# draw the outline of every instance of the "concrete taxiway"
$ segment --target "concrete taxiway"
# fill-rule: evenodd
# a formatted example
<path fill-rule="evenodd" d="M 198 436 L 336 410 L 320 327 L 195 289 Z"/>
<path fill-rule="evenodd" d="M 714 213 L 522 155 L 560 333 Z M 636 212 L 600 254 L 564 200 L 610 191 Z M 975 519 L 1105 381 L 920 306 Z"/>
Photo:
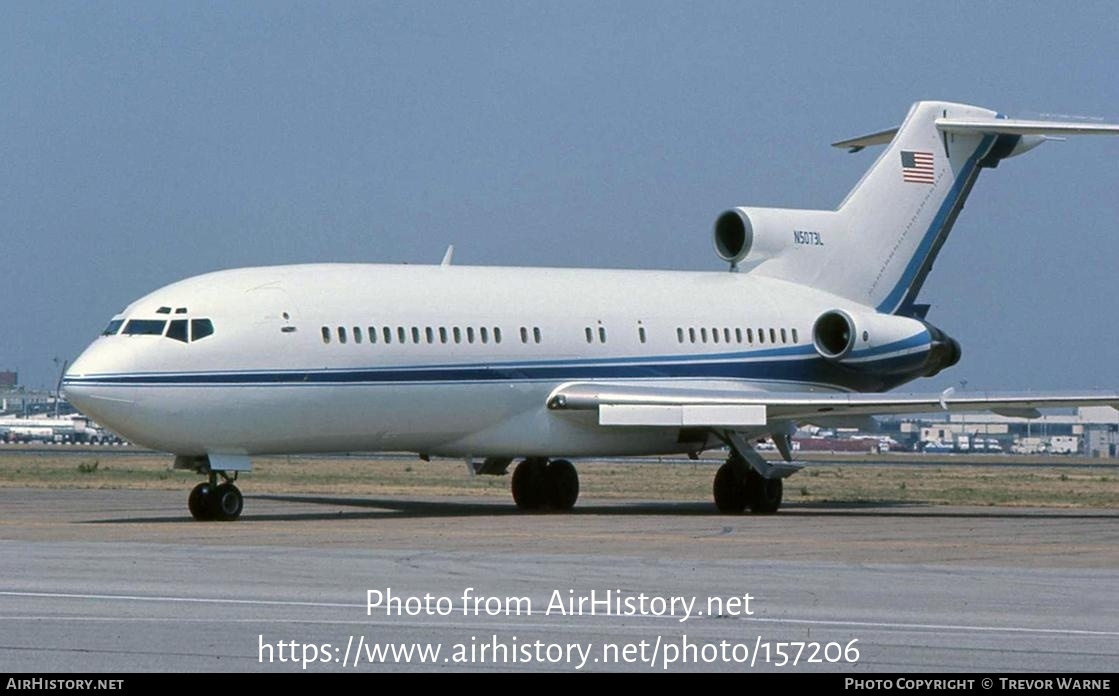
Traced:
<path fill-rule="evenodd" d="M 249 486 L 244 517 L 236 523 L 195 523 L 185 514 L 185 492 L 110 490 L 0 490 L 0 663 L 15 671 L 258 670 L 306 670 L 648 670 L 1010 671 L 1111 671 L 1119 650 L 1119 515 L 1110 511 L 789 504 L 773 517 L 716 515 L 709 504 L 581 501 L 573 515 L 517 514 L 505 498 L 428 500 L 253 495 Z M 414 617 L 367 610 L 367 590 L 389 590 L 400 599 L 431 597 Z M 435 662 L 421 663 L 417 652 L 407 662 L 376 652 L 388 644 L 441 646 Z M 693 599 L 689 617 L 658 615 L 656 600 Z M 779 666 L 778 643 L 807 643 L 797 665 Z M 601 600 L 576 614 L 556 610 L 556 591 L 565 606 L 581 597 Z M 748 595 L 751 613 L 712 602 Z M 779 648 L 792 660 L 796 645 Z"/>

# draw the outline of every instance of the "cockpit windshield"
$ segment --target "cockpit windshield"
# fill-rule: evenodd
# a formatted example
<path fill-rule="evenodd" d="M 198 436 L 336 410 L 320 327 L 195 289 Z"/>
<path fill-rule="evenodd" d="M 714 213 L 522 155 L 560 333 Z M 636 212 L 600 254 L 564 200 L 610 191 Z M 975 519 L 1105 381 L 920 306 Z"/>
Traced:
<path fill-rule="evenodd" d="M 196 341 L 211 335 L 214 333 L 214 328 L 210 319 L 192 319 L 191 324 L 192 341 Z"/>
<path fill-rule="evenodd" d="M 126 323 L 123 333 L 127 335 L 162 335 L 167 323 L 165 320 L 132 319 Z"/>
<path fill-rule="evenodd" d="M 112 319 L 102 333 L 103 336 L 108 336 L 117 334 L 125 321 L 122 319 Z"/>
<path fill-rule="evenodd" d="M 196 318 L 192 319 L 182 318 L 169 320 L 162 319 L 113 319 L 102 333 L 102 336 L 124 335 L 133 336 L 140 335 L 165 337 L 183 343 L 190 343 L 213 335 L 215 330 L 212 321 L 208 318 Z"/>
<path fill-rule="evenodd" d="M 165 337 L 185 343 L 188 342 L 187 325 L 187 320 L 183 319 L 172 320 Z"/>

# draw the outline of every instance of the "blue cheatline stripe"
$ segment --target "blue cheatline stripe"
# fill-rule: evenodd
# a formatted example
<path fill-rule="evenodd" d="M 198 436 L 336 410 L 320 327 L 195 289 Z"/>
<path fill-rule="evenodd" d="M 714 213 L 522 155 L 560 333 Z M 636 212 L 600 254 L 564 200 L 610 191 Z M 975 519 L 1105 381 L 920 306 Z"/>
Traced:
<path fill-rule="evenodd" d="M 928 331 L 924 330 L 906 339 L 862 351 L 853 351 L 849 357 L 853 359 L 861 359 L 915 348 L 928 345 L 931 341 L 931 337 Z"/>
<path fill-rule="evenodd" d="M 529 361 L 515 361 L 503 363 L 435 363 L 427 365 L 357 368 L 364 371 L 381 369 L 392 370 L 453 370 L 474 368 L 479 369 L 522 369 L 526 368 L 583 365 L 611 365 L 630 364 L 634 365 L 684 362 L 709 363 L 715 361 L 747 361 L 773 357 L 806 359 L 817 355 L 813 346 L 809 344 L 751 351 L 679 355 L 639 356 L 612 358 L 552 359 Z M 207 371 L 207 374 L 247 374 L 257 372 L 270 374 L 289 373 L 302 375 L 307 373 L 308 369 L 289 369 L 285 370 L 249 370 Z M 180 374 L 164 372 L 131 372 L 128 376 Z M 317 368 L 318 371 L 352 370 L 352 368 Z"/>
<path fill-rule="evenodd" d="M 755 379 L 844 385 L 848 380 L 845 371 L 816 356 L 811 347 L 785 351 L 784 357 L 765 360 L 749 359 L 750 354 L 738 354 L 736 360 L 708 359 L 703 356 L 688 356 L 688 360 L 626 359 L 567 361 L 534 364 L 516 363 L 485 365 L 463 365 L 314 369 L 304 370 L 141 373 L 108 374 L 68 377 L 63 381 L 66 386 L 95 385 L 319 385 L 520 381 L 598 379 L 703 378 Z M 860 364 L 862 370 L 899 364 L 907 355 L 890 355 Z M 875 349 L 874 352 L 894 352 L 919 345 L 919 335 Z"/>
<path fill-rule="evenodd" d="M 876 307 L 879 312 L 892 313 L 898 309 L 915 278 L 927 259 L 929 252 L 955 207 L 962 192 L 966 190 L 969 179 L 976 170 L 979 160 L 988 150 L 995 137 L 987 134 L 966 162 L 947 195 L 898 282 L 888 296 Z"/>

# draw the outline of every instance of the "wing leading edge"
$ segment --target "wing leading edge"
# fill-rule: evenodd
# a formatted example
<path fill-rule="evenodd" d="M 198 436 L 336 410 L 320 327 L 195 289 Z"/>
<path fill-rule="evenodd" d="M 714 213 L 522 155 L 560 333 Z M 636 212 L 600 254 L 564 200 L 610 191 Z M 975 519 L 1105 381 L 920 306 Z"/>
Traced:
<path fill-rule="evenodd" d="M 747 428 L 790 422 L 812 423 L 814 418 L 832 418 L 838 416 L 900 415 L 942 411 L 957 412 L 992 412 L 1010 416 L 1037 417 L 1041 408 L 1108 405 L 1119 410 L 1119 391 L 1060 392 L 980 392 L 957 394 L 951 390 L 938 394 L 917 393 L 881 394 L 792 392 L 749 392 L 606 383 L 581 382 L 562 385 L 551 394 L 547 403 L 549 409 L 579 411 L 598 410 L 599 424 L 611 426 L 657 426 Z"/>

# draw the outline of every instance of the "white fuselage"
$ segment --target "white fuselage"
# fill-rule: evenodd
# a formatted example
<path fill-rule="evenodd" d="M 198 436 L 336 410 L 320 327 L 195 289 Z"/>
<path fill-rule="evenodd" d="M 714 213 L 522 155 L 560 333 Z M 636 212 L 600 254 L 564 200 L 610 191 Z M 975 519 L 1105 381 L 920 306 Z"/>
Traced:
<path fill-rule="evenodd" d="M 868 311 L 854 302 L 785 281 L 724 272 L 683 272 L 439 266 L 325 264 L 237 269 L 198 276 L 162 288 L 131 304 L 120 316 L 124 329 L 96 340 L 71 367 L 65 379 L 66 396 L 87 415 L 137 443 L 182 455 L 370 451 L 403 451 L 452 456 L 572 456 L 688 452 L 706 437 L 668 428 L 602 428 L 589 413 L 557 413 L 546 408 L 549 394 L 568 381 L 601 381 L 775 391 L 879 389 L 894 385 L 857 379 L 822 360 L 812 345 L 812 322 L 826 310 Z M 189 342 L 169 338 L 166 327 L 149 335 L 127 334 L 129 320 L 185 321 L 209 319 L 214 333 Z"/>

